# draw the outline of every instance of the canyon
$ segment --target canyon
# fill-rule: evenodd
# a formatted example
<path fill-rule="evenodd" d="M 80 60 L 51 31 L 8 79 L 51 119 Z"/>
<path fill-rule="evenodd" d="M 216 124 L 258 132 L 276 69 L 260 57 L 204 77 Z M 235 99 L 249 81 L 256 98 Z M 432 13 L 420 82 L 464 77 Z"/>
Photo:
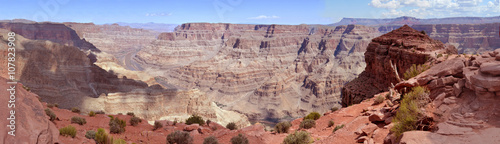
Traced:
<path fill-rule="evenodd" d="M 200 143 L 203 137 L 214 135 L 226 144 L 232 136 L 242 133 L 255 143 L 281 143 L 286 135 L 265 131 L 266 126 L 259 124 L 249 126 L 251 122 L 272 123 L 285 120 L 292 121 L 291 131 L 304 130 L 299 127 L 303 116 L 313 111 L 323 114 L 314 128 L 305 130 L 310 133 L 316 143 L 354 143 L 358 142 L 391 143 L 426 143 L 440 140 L 494 143 L 500 141 L 490 133 L 498 133 L 497 106 L 499 94 L 498 81 L 499 45 L 498 24 L 435 24 L 374 27 L 358 25 L 329 26 L 307 25 L 271 25 L 188 23 L 181 25 L 173 32 L 162 33 L 116 25 L 96 25 L 88 23 L 32 23 L 2 22 L 0 32 L 0 50 L 5 56 L 7 46 L 5 34 L 9 31 L 16 31 L 18 81 L 31 90 L 21 90 L 21 109 L 26 112 L 20 116 L 37 115 L 36 119 L 24 119 L 19 132 L 33 126 L 25 124 L 38 121 L 33 133 L 43 137 L 24 139 L 30 142 L 50 143 L 60 141 L 65 143 L 78 142 L 92 142 L 84 137 L 83 131 L 90 130 L 100 127 L 109 128 L 106 124 L 109 118 L 104 115 L 93 117 L 83 116 L 90 121 L 85 127 L 69 123 L 70 116 L 81 116 L 89 111 L 101 111 L 127 120 L 131 117 L 118 114 L 131 112 L 149 123 L 141 123 L 139 127 L 127 126 L 126 134 L 113 136 L 135 142 L 153 141 L 163 144 L 167 134 L 177 130 L 186 130 L 187 125 L 169 125 L 172 120 L 185 120 L 190 114 L 197 114 L 214 122 L 218 130 L 203 134 L 201 130 L 189 132 Z M 392 120 L 399 108 L 401 97 L 411 89 L 418 86 L 428 87 L 430 101 L 423 110 L 432 121 L 432 126 L 438 130 L 405 132 L 399 141 L 390 130 L 394 125 Z M 431 68 L 411 79 L 402 79 L 401 75 L 413 64 L 426 64 Z M 61 109 L 53 108 L 60 120 L 49 122 L 40 115 L 47 104 L 57 103 Z M 79 129 L 77 138 L 57 137 L 57 129 L 67 125 L 73 125 Z M 169 126 L 157 131 L 151 131 L 154 120 L 159 120 Z M 394 97 L 376 105 L 373 97 L 388 94 Z M 335 132 L 327 123 L 331 120 L 346 127 Z M 229 130 L 222 127 L 230 122 L 236 122 L 240 130 Z M 79 107 L 84 113 L 73 113 L 67 110 L 73 107 Z M 7 69 L 1 68 L 1 77 L 6 78 Z M 334 113 L 330 108 L 345 106 Z M 198 129 L 209 128 L 201 125 Z M 3 59 L 0 64 L 7 64 Z"/>

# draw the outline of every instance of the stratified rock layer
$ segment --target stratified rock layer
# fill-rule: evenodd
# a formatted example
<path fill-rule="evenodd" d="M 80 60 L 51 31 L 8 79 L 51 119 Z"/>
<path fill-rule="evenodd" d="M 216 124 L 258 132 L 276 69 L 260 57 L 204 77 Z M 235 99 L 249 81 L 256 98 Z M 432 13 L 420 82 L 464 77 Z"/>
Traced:
<path fill-rule="evenodd" d="M 405 26 L 376 38 L 369 44 L 366 52 L 365 53 L 365 61 L 367 65 L 364 71 L 355 79 L 345 85 L 342 89 L 342 105 L 347 106 L 353 104 L 358 103 L 367 98 L 373 97 L 373 95 L 384 91 L 388 91 L 388 87 L 401 81 L 403 74 L 414 64 L 424 64 L 429 59 L 440 53 L 456 53 L 456 50 L 453 46 L 445 45 L 441 42 L 432 39 L 426 35 L 406 25 Z"/>
<path fill-rule="evenodd" d="M 49 41 L 39 40 L 29 40 L 18 34 L 15 41 L 16 47 L 16 79 L 31 89 L 31 91 L 39 95 L 42 101 L 50 103 L 56 103 L 62 108 L 68 109 L 74 107 L 80 108 L 83 112 L 87 112 L 91 110 L 102 110 L 109 113 L 125 110 L 134 111 L 137 115 L 146 117 L 149 120 L 161 119 L 163 117 L 183 115 L 184 116 L 197 113 L 201 116 L 215 121 L 222 120 L 231 120 L 243 126 L 250 124 L 246 117 L 240 114 L 233 112 L 223 111 L 216 107 L 206 98 L 204 93 L 199 93 L 196 95 L 192 95 L 187 91 L 168 90 L 156 85 L 149 86 L 143 82 L 130 79 L 117 77 L 114 73 L 103 70 L 94 64 L 86 53 L 73 46 L 63 45 Z M 0 44 L 0 51 L 2 55 L 7 56 L 7 30 L 0 29 L 2 33 Z M 125 108 L 125 106 L 135 102 L 125 99 L 131 96 L 135 96 L 142 100 L 152 102 L 142 104 L 142 106 Z M 111 101 L 108 108 L 102 102 L 103 97 L 105 99 L 118 99 L 121 101 Z M 158 108 L 155 112 L 167 110 L 167 113 L 154 113 L 155 110 L 151 109 L 152 113 L 148 113 L 150 105 L 154 105 L 154 108 Z M 1 76 L 5 78 L 8 77 L 6 68 L 0 68 Z M 162 97 L 159 99 L 168 99 L 171 103 L 162 103 L 165 101 L 155 101 L 154 97 Z M 174 108 L 161 109 L 163 105 L 167 104 Z M 2 59 L 0 64 L 7 65 L 7 59 Z M 225 118 L 231 116 L 233 118 Z"/>
<path fill-rule="evenodd" d="M 136 55 L 135 59 L 148 67 L 164 71 L 158 79 L 164 85 L 174 85 L 180 88 L 197 88 L 205 92 L 225 109 L 240 111 L 253 119 L 279 119 L 289 117 L 300 117 L 312 111 L 323 112 L 338 104 L 341 86 L 359 74 L 365 65 L 361 61 L 366 47 L 371 39 L 379 35 L 375 29 L 368 27 L 354 25 L 334 27 L 301 25 L 254 25 L 191 23 L 181 25 L 174 33 L 162 33 L 152 45 L 142 50 Z"/>

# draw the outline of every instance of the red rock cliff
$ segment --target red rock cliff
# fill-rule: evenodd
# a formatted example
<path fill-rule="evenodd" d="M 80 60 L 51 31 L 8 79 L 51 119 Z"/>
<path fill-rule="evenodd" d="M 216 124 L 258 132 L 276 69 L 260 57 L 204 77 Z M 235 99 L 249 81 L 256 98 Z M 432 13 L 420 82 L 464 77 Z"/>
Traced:
<path fill-rule="evenodd" d="M 355 79 L 345 85 L 342 89 L 342 105 L 345 106 L 358 103 L 367 98 L 373 97 L 373 95 L 388 90 L 388 87 L 399 82 L 405 71 L 414 64 L 423 64 L 431 57 L 439 53 L 456 53 L 456 49 L 452 46 L 446 45 L 439 41 L 431 39 L 430 37 L 406 25 L 405 26 L 376 38 L 369 44 L 365 53 L 365 61 L 367 65 L 364 71 Z M 393 68 L 393 67 L 397 69 L 396 73 Z"/>

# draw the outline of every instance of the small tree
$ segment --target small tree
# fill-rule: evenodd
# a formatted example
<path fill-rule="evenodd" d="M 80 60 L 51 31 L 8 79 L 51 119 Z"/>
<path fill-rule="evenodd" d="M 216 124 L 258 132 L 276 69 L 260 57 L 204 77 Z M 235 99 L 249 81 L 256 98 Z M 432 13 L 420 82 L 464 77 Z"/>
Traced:
<path fill-rule="evenodd" d="M 290 122 L 288 121 L 283 121 L 285 122 L 281 122 L 275 125 L 274 130 L 275 131 L 279 133 L 288 133 L 290 127 L 292 126 Z"/>
<path fill-rule="evenodd" d="M 315 127 L 316 122 L 314 120 L 310 119 L 306 119 L 304 120 L 300 123 L 299 127 L 305 129 L 309 129 Z"/>
<path fill-rule="evenodd" d="M 200 125 L 200 126 L 205 124 L 205 122 L 202 117 L 194 114 L 193 115 L 189 117 L 186 121 L 186 124 L 189 125 L 196 123 Z"/>
<path fill-rule="evenodd" d="M 309 114 L 305 117 L 304 116 L 304 121 L 306 119 L 310 119 L 315 120 L 319 119 L 321 116 L 318 112 L 312 112 Z"/>
<path fill-rule="evenodd" d="M 175 131 L 175 132 L 169 134 L 166 139 L 167 140 L 167 144 L 191 144 L 193 143 L 193 139 L 189 134 L 188 132 L 179 131 Z"/>
<path fill-rule="evenodd" d="M 231 122 L 227 124 L 226 127 L 228 129 L 232 130 L 236 130 L 237 128 L 236 124 L 233 122 Z"/>
<path fill-rule="evenodd" d="M 132 117 L 129 121 L 129 123 L 133 126 L 137 126 L 139 122 L 140 123 L 143 121 L 139 118 L 134 116 L 135 117 Z"/>
<path fill-rule="evenodd" d="M 206 137 L 203 142 L 203 144 L 219 144 L 217 138 L 216 138 L 213 136 L 208 136 L 210 137 Z"/>
<path fill-rule="evenodd" d="M 235 136 L 230 140 L 232 144 L 249 144 L 249 143 L 248 139 L 244 135 L 240 133 L 241 134 L 239 134 L 236 136 Z"/>
<path fill-rule="evenodd" d="M 312 142 L 312 138 L 310 136 L 308 132 L 304 131 L 297 131 L 293 133 L 288 135 L 283 141 L 283 144 L 308 144 Z"/>
<path fill-rule="evenodd" d="M 117 133 L 117 134 L 121 133 L 125 131 L 126 122 L 123 120 L 118 119 L 120 118 L 116 118 L 112 117 L 109 122 L 110 129 L 110 133 Z"/>
<path fill-rule="evenodd" d="M 154 123 L 154 127 L 153 130 L 156 130 L 162 128 L 163 126 L 159 121 L 155 121 Z"/>

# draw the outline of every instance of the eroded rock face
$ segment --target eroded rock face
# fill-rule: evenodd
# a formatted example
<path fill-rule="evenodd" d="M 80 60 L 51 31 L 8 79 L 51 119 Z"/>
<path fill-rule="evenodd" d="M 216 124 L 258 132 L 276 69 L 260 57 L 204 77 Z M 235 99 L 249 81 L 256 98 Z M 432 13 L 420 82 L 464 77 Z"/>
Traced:
<path fill-rule="evenodd" d="M 455 48 L 450 45 L 445 45 L 441 42 L 432 39 L 426 35 L 406 25 L 405 26 L 376 38 L 369 44 L 366 52 L 365 53 L 365 61 L 367 65 L 364 71 L 355 79 L 345 85 L 342 89 L 342 105 L 346 106 L 357 103 L 376 94 L 384 91 L 388 91 L 388 87 L 401 81 L 403 74 L 414 64 L 424 64 L 429 59 L 440 53 L 457 53 Z"/>
<path fill-rule="evenodd" d="M 366 47 L 371 39 L 379 35 L 375 29 L 368 27 L 354 25 L 334 27 L 301 25 L 251 25 L 195 23 L 191 24 L 183 24 L 174 33 L 162 33 L 152 45 L 142 50 L 134 58 L 148 67 L 157 68 L 165 73 L 157 75 L 164 85 L 174 85 L 181 88 L 197 88 L 205 92 L 225 109 L 241 112 L 253 119 L 279 119 L 285 117 L 297 117 L 302 116 L 311 111 L 323 112 L 338 104 L 341 86 L 361 72 L 365 64 L 361 62 Z"/>
<path fill-rule="evenodd" d="M 240 114 L 233 112 L 220 110 L 206 98 L 204 93 L 199 93 L 195 96 L 188 91 L 167 90 L 157 85 L 150 86 L 143 82 L 130 79 L 117 77 L 114 73 L 106 71 L 95 65 L 86 54 L 77 47 L 64 45 L 47 41 L 37 41 L 26 39 L 20 35 L 16 35 L 16 78 L 40 96 L 42 101 L 50 103 L 56 103 L 62 108 L 68 109 L 74 107 L 80 108 L 83 112 L 87 112 L 91 110 L 101 110 L 112 114 L 116 112 L 127 113 L 121 110 L 133 111 L 138 115 L 144 116 L 150 120 L 154 120 L 175 115 L 190 115 L 197 112 L 201 116 L 215 121 L 224 120 L 233 120 L 244 126 L 248 125 L 249 123 L 246 117 Z M 0 52 L 5 56 L 7 55 L 6 30 L 0 30 L 5 35 L 1 37 L 0 46 Z M 1 77 L 7 77 L 7 69 L 0 69 L 2 73 Z M 154 101 L 157 96 L 168 101 Z M 134 101 L 142 101 L 140 100 L 149 102 L 137 105 Z M 0 63 L 7 66 L 7 59 L 2 59 Z M 172 107 L 164 109 L 160 109 L 167 104 Z M 131 107 L 125 108 L 126 105 L 138 107 Z M 167 112 L 160 112 L 158 111 L 170 110 Z M 235 118 L 226 118 L 231 115 Z M 151 107 L 157 108 L 156 110 L 149 108 Z"/>
<path fill-rule="evenodd" d="M 0 132 L 0 142 L 8 144 L 17 143 L 28 143 L 51 144 L 58 142 L 59 132 L 55 126 L 48 118 L 45 113 L 42 105 L 38 99 L 37 95 L 27 91 L 22 87 L 23 85 L 19 83 L 15 85 L 11 85 L 7 84 L 7 79 L 3 78 L 0 78 L 0 88 L 3 89 L 0 93 L 3 97 L 0 97 L 0 104 L 4 105 L 4 108 L 0 109 L 0 116 L 3 118 L 0 122 L 4 128 Z M 10 112 L 12 109 L 15 112 L 14 119 L 15 117 L 14 129 L 15 127 L 14 136 L 10 135 L 7 133 L 12 130 L 7 126 L 12 121 L 4 119 L 11 117 Z M 15 86 L 15 96 L 13 104 L 16 106 L 9 108 L 7 107 L 9 103 L 10 99 L 10 91 L 6 91 L 12 86 Z"/>
<path fill-rule="evenodd" d="M 83 50 L 89 50 L 98 52 L 101 51 L 92 44 L 88 42 L 84 39 L 81 39 L 76 32 L 72 29 L 68 27 L 63 24 L 53 23 L 0 23 L 0 28 L 9 30 L 26 38 L 34 40 L 48 40 L 57 43 L 65 45 L 75 46 Z"/>
<path fill-rule="evenodd" d="M 439 40 L 444 43 L 453 45 L 457 48 L 459 53 L 464 53 L 473 54 L 480 53 L 488 51 L 492 51 L 498 48 L 500 48 L 499 25 L 498 23 L 489 23 L 487 24 L 446 24 L 424 25 L 413 25 L 412 28 L 421 31 L 425 31 L 430 37 L 434 39 Z"/>

